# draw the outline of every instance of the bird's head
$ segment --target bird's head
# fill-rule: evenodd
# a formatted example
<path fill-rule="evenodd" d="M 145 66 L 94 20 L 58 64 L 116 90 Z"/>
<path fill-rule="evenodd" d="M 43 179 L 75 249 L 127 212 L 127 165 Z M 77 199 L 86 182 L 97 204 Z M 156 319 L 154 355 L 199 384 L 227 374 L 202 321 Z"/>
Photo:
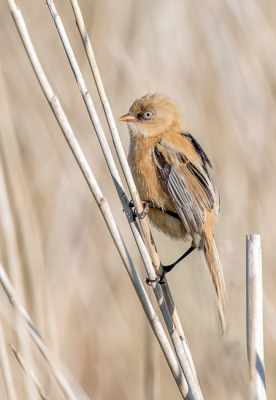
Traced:
<path fill-rule="evenodd" d="M 176 103 L 172 99 L 160 94 L 148 94 L 133 102 L 128 113 L 119 118 L 119 121 L 124 121 L 128 123 L 129 130 L 131 135 L 136 136 L 153 137 L 165 134 L 173 129 L 177 129 L 180 133 L 184 128 L 179 109 Z"/>

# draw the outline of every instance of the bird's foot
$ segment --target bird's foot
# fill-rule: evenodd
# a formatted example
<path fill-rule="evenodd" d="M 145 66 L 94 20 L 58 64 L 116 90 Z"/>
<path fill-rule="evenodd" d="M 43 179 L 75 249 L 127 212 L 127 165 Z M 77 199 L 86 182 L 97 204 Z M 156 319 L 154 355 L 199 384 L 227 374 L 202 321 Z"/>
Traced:
<path fill-rule="evenodd" d="M 150 286 L 152 286 L 152 283 L 156 283 L 158 282 L 160 284 L 165 284 L 165 280 L 164 280 L 166 273 L 170 271 L 172 269 L 171 266 L 163 266 L 163 270 L 161 275 L 156 277 L 155 279 L 151 279 L 147 278 L 146 281 L 146 283 Z"/>
<path fill-rule="evenodd" d="M 146 281 L 147 285 L 152 286 L 153 282 L 154 283 L 164 284 L 165 282 L 166 281 L 161 281 L 161 279 L 159 276 L 154 279 L 146 278 Z"/>
<path fill-rule="evenodd" d="M 143 219 L 147 215 L 150 210 L 151 206 L 151 202 L 146 201 L 142 201 L 143 209 L 144 210 L 140 213 L 137 213 L 136 210 L 133 212 L 133 215 L 134 219 L 138 218 L 139 219 Z M 131 200 L 129 204 L 133 209 L 134 205 L 134 204 L 132 200 Z"/>
<path fill-rule="evenodd" d="M 160 279 L 161 278 L 157 277 L 154 279 L 146 278 L 146 282 L 148 286 L 152 286 L 153 283 L 160 283 Z"/>

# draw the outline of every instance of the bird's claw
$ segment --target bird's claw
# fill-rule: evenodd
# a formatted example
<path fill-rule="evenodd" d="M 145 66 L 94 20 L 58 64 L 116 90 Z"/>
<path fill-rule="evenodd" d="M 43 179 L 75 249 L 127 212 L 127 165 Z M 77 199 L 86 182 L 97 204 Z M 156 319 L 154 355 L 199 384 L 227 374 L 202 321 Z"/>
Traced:
<path fill-rule="evenodd" d="M 155 283 L 159 282 L 159 277 L 155 277 L 157 278 L 155 279 L 146 278 L 146 282 L 148 286 L 152 286 L 153 283 Z"/>
<path fill-rule="evenodd" d="M 148 213 L 151 207 L 150 208 L 150 203 L 146 201 L 142 201 L 143 209 L 144 210 L 140 213 L 137 213 L 136 210 L 133 212 L 133 218 L 136 219 L 136 218 L 141 219 L 145 218 L 145 217 Z M 132 200 L 131 200 L 129 204 L 133 209 L 134 205 L 134 204 Z"/>
<path fill-rule="evenodd" d="M 162 276 L 156 276 L 156 278 L 154 279 L 146 278 L 146 281 L 147 285 L 152 286 L 152 282 L 153 283 L 165 284 L 165 280 L 164 279 L 166 273 L 167 272 L 163 270 L 163 271 L 161 275 Z"/>

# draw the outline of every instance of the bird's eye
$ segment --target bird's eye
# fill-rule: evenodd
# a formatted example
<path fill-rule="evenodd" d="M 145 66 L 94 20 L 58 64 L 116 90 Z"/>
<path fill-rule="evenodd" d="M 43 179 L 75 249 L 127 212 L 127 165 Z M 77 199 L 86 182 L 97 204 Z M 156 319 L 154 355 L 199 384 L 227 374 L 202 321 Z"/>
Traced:
<path fill-rule="evenodd" d="M 143 116 L 145 118 L 143 119 L 149 120 L 153 117 L 153 113 L 149 111 L 148 111 L 146 112 L 145 112 Z"/>

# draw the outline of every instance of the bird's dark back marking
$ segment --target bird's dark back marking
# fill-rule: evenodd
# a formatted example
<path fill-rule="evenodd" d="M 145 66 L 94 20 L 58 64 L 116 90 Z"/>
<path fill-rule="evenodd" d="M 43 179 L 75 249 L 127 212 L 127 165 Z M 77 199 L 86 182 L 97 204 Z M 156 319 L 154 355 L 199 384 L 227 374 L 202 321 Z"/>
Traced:
<path fill-rule="evenodd" d="M 170 197 L 170 192 L 169 194 L 167 186 L 169 178 L 169 177 L 171 170 L 171 165 L 168 164 L 165 159 L 163 155 L 158 150 L 156 146 L 154 149 L 154 155 L 158 164 L 157 165 L 156 164 L 158 177 L 163 191 L 167 197 Z"/>
<path fill-rule="evenodd" d="M 155 147 L 154 150 L 154 152 L 158 162 L 162 169 L 164 169 L 166 167 L 170 170 L 167 172 L 170 172 L 171 166 L 168 164 L 167 163 L 164 157 L 161 152 L 158 151 L 157 147 Z"/>
<path fill-rule="evenodd" d="M 183 133 L 182 135 L 188 138 L 191 142 L 195 150 L 200 156 L 202 160 L 203 166 L 206 172 L 207 172 L 207 168 L 206 163 L 212 168 L 212 166 L 211 162 L 204 151 L 200 145 L 193 136 L 189 133 Z"/>
<path fill-rule="evenodd" d="M 188 159 L 184 154 L 178 153 L 177 152 L 177 156 L 176 154 L 178 160 L 183 163 L 185 163 L 183 164 L 187 163 Z"/>

